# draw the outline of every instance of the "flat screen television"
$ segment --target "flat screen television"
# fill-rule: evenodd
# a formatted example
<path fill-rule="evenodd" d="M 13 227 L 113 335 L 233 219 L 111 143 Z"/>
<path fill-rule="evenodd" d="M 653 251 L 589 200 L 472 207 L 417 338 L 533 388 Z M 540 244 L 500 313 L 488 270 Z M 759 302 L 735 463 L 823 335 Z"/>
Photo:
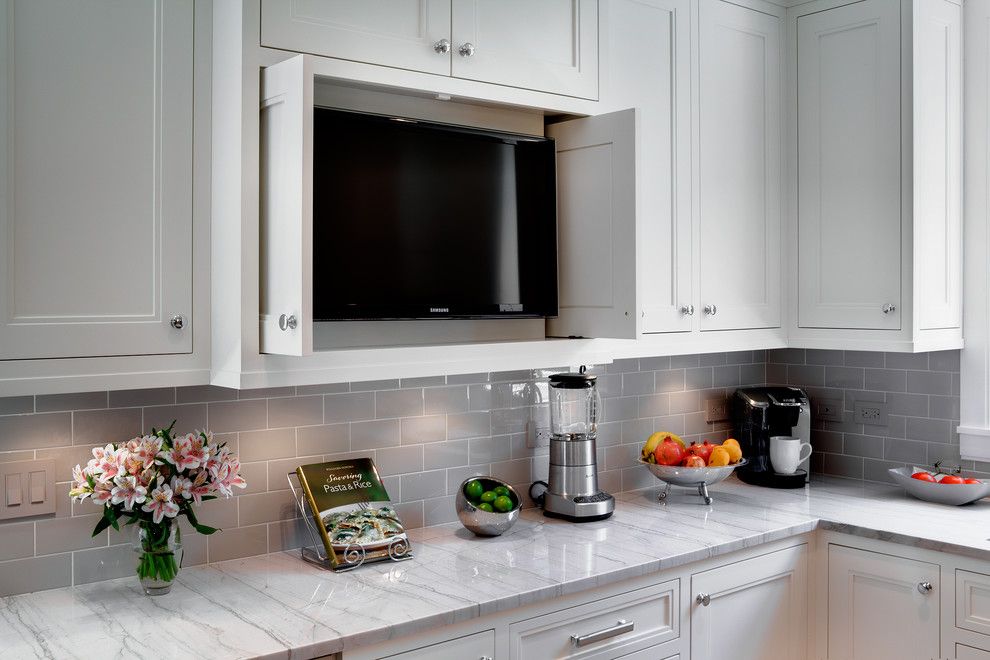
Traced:
<path fill-rule="evenodd" d="M 556 209 L 555 151 L 552 139 L 328 109 L 314 109 L 313 200 L 314 317 L 316 321 L 459 318 L 535 318 L 557 315 Z"/>

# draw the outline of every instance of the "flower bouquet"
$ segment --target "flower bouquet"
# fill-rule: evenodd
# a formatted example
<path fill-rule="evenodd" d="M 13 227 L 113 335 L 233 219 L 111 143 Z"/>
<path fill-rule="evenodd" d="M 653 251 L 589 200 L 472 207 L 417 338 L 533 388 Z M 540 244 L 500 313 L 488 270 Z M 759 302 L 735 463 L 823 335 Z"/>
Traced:
<path fill-rule="evenodd" d="M 238 458 L 223 442 L 215 443 L 213 434 L 207 431 L 173 436 L 174 420 L 171 426 L 117 445 L 113 443 L 92 449 L 93 457 L 84 468 L 78 465 L 73 470 L 74 485 L 69 496 L 80 502 L 88 498 L 103 508 L 103 515 L 94 529 L 94 536 L 110 527 L 120 530 L 121 519 L 128 519 L 125 525 L 139 525 L 135 549 L 139 554 L 137 572 L 146 593 L 150 595 L 168 594 L 181 562 L 181 541 L 177 521 L 178 516 L 185 515 L 195 530 L 206 535 L 216 533 L 217 529 L 198 523 L 193 506 L 221 495 L 231 497 L 233 487 L 245 488 L 246 483 L 239 473 L 240 465 Z"/>

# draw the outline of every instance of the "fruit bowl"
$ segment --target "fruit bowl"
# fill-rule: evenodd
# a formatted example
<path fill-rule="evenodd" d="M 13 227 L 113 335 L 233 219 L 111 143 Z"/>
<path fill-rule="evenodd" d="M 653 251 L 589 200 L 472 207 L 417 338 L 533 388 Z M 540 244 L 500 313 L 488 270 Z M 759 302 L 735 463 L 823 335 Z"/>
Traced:
<path fill-rule="evenodd" d="M 651 463 L 640 458 L 639 462 L 647 467 L 654 476 L 668 485 L 660 495 L 661 500 L 667 496 L 670 485 L 686 487 L 697 487 L 706 504 L 711 504 L 712 499 L 708 494 L 707 487 L 719 483 L 725 479 L 738 467 L 744 465 L 748 462 L 745 458 L 736 463 L 725 466 L 711 467 L 686 467 L 678 465 L 668 466 Z"/>
<path fill-rule="evenodd" d="M 520 514 L 522 500 L 515 491 L 508 483 L 494 477 L 474 476 L 464 480 L 459 486 L 455 500 L 455 507 L 459 520 L 463 526 L 478 536 L 499 536 L 514 525 Z M 498 486 L 503 486 L 507 488 L 515 505 L 512 509 L 506 512 L 492 511 L 484 511 L 473 504 L 465 494 L 465 486 L 470 482 L 475 480 L 480 481 L 486 490 L 491 490 Z"/>
<path fill-rule="evenodd" d="M 935 503 L 958 506 L 971 503 L 990 495 L 990 484 L 985 483 L 973 484 L 943 484 L 915 479 L 911 476 L 913 471 L 910 467 L 890 468 L 888 471 L 895 482 L 902 486 L 909 495 L 922 500 Z"/>

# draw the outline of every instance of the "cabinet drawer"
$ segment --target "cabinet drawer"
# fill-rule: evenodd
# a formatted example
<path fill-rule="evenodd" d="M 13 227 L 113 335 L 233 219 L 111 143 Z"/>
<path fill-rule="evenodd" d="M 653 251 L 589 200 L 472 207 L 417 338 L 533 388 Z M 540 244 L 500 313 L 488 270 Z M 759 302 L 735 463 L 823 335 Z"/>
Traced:
<path fill-rule="evenodd" d="M 955 656 L 956 660 L 990 660 L 990 652 L 969 646 L 960 644 L 955 644 Z"/>
<path fill-rule="evenodd" d="M 680 584 L 675 580 L 658 585 L 645 588 L 527 620 L 513 623 L 509 626 L 510 656 L 513 660 L 541 660 L 547 658 L 613 658 L 638 651 L 678 637 L 679 623 L 676 611 Z"/>
<path fill-rule="evenodd" d="M 494 630 L 488 630 L 444 642 L 389 656 L 382 660 L 462 660 L 466 658 L 491 659 L 495 657 L 495 639 Z"/>
<path fill-rule="evenodd" d="M 956 592 L 955 622 L 956 627 L 990 636 L 990 575 L 981 574 L 962 570 L 956 570 L 955 578 Z"/>

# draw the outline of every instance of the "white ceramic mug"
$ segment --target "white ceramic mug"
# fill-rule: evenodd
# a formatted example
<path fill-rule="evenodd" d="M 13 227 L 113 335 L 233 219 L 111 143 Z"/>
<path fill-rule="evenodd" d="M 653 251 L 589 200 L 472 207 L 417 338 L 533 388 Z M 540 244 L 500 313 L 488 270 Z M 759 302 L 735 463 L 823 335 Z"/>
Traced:
<path fill-rule="evenodd" d="M 799 465 L 812 454 L 812 446 L 806 442 L 802 442 L 800 438 L 788 436 L 772 436 L 770 440 L 770 460 L 775 472 L 786 475 L 796 474 Z"/>

